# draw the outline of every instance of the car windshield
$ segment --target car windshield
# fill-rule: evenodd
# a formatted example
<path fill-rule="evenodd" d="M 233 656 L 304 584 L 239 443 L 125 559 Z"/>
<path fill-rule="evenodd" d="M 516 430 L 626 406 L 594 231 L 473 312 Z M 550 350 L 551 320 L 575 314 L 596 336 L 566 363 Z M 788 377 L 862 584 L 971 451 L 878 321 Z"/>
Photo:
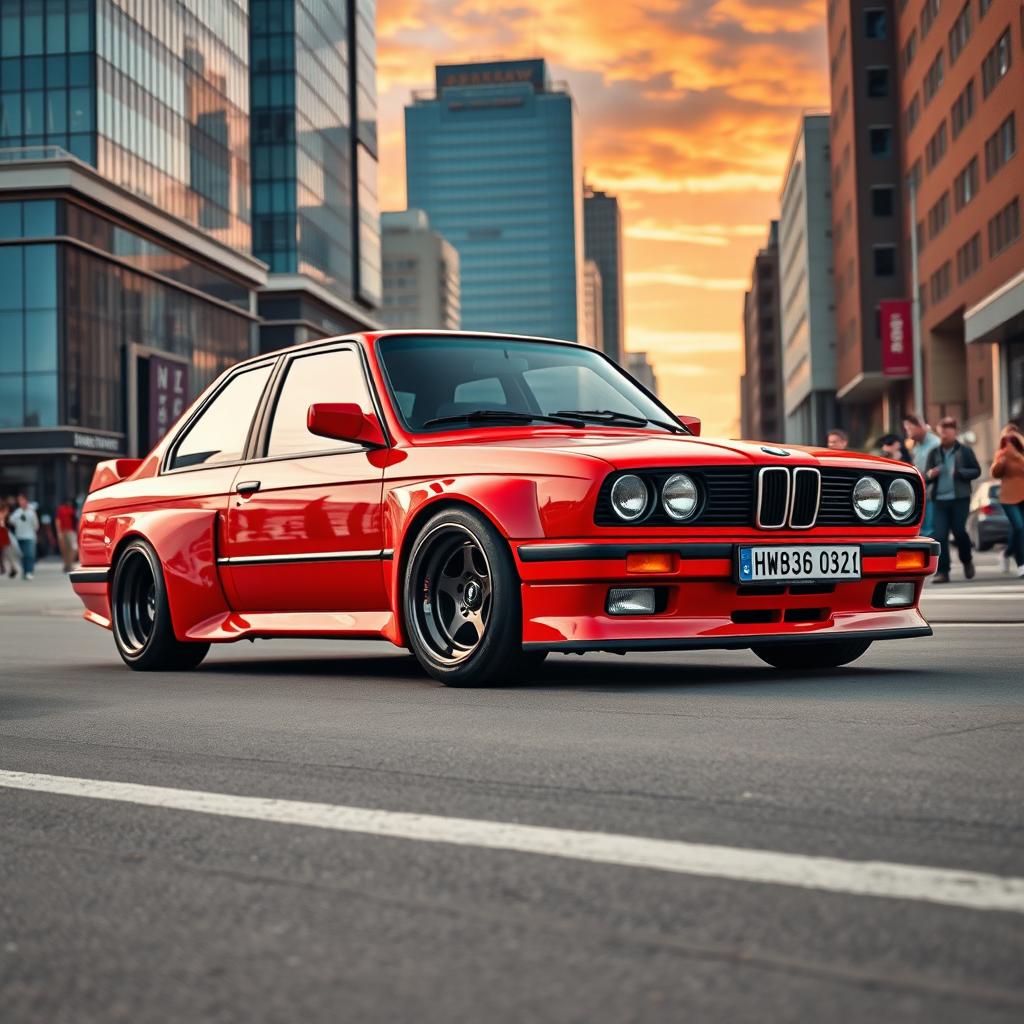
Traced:
<path fill-rule="evenodd" d="M 592 349 L 577 345 L 483 337 L 425 336 L 393 336 L 379 340 L 377 350 L 394 404 L 407 428 L 413 432 L 459 429 L 487 425 L 500 427 L 520 423 L 577 428 L 593 423 L 685 433 L 669 413 L 617 367 Z"/>

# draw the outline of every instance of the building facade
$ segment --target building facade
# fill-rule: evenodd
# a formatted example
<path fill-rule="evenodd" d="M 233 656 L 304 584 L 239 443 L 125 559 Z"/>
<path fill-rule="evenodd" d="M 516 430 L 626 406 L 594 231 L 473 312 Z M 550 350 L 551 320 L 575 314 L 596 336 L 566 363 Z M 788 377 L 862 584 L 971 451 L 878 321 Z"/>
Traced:
<path fill-rule="evenodd" d="M 423 211 L 411 209 L 403 211 L 384 213 L 381 218 L 383 266 L 383 305 L 380 317 L 388 327 L 431 328 L 457 331 L 461 325 L 459 258 L 457 252 L 450 243 L 430 227 L 429 220 Z"/>
<path fill-rule="evenodd" d="M 840 421 L 858 447 L 899 426 L 910 376 L 906 367 L 889 366 L 889 377 L 883 364 L 881 302 L 908 297 L 904 279 L 910 256 L 905 245 L 900 164 L 901 113 L 894 0 L 830 0 L 828 14 L 832 109 L 830 118 L 837 393 Z M 919 112 L 916 107 L 907 111 L 906 125 L 910 128 Z"/>
<path fill-rule="evenodd" d="M 980 456 L 991 455 L 1003 419 L 1024 413 L 1024 243 L 1021 238 L 1024 171 L 1019 152 L 1024 124 L 1024 16 L 1019 2 L 992 0 L 927 1 L 922 4 L 898 3 L 897 40 L 900 56 L 900 92 L 903 111 L 913 111 L 913 127 L 905 132 L 902 149 L 903 173 L 916 192 L 916 214 L 907 206 L 905 232 L 916 231 L 919 249 L 918 273 L 926 414 L 933 422 L 942 415 L 957 416 L 963 429 L 974 431 Z"/>
<path fill-rule="evenodd" d="M 584 194 L 585 256 L 596 263 L 601 275 L 602 346 L 606 354 L 621 364 L 624 350 L 623 271 L 621 215 L 617 198 L 586 185 Z"/>
<path fill-rule="evenodd" d="M 581 342 L 589 347 L 604 351 L 603 324 L 603 290 L 601 273 L 596 261 L 586 257 L 584 264 L 584 328 Z"/>
<path fill-rule="evenodd" d="M 647 351 L 630 351 L 625 354 L 625 368 L 629 374 L 654 395 L 658 396 L 658 380 L 653 367 L 649 360 Z"/>
<path fill-rule="evenodd" d="M 771 221 L 766 242 L 755 257 L 751 278 L 751 288 L 745 293 L 743 314 L 745 367 L 741 387 L 741 430 L 744 437 L 778 442 L 784 440 L 784 418 L 780 310 L 778 221 Z"/>
<path fill-rule="evenodd" d="M 250 0 L 252 207 L 253 253 L 270 267 L 270 278 L 260 297 L 261 349 L 267 351 L 320 336 L 374 326 L 382 298 L 376 115 L 375 0 L 345 0 L 330 4 L 308 0 Z"/>
<path fill-rule="evenodd" d="M 566 86 L 551 82 L 544 60 L 528 60 L 437 67 L 434 93 L 415 96 L 405 112 L 407 192 L 409 206 L 426 211 L 432 226 L 454 245 L 460 257 L 462 325 L 469 330 L 509 332 L 580 340 L 583 328 L 582 302 L 583 248 L 582 185 L 574 103 Z"/>
<path fill-rule="evenodd" d="M 785 442 L 799 444 L 824 444 L 828 429 L 836 423 L 836 351 L 833 285 L 829 123 L 827 114 L 805 114 L 800 120 L 787 166 L 780 198 L 779 243 L 784 424 Z"/>

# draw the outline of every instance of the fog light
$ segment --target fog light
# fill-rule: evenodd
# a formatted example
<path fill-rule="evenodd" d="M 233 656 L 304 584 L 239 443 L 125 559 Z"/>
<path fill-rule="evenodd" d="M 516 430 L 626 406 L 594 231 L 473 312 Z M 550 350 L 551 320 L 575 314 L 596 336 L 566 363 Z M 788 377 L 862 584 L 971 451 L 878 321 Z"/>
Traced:
<path fill-rule="evenodd" d="M 914 601 L 916 585 L 912 582 L 886 583 L 884 598 L 884 607 L 904 607 L 912 605 Z"/>
<path fill-rule="evenodd" d="M 610 615 L 638 615 L 653 614 L 655 610 L 655 592 L 653 588 L 621 588 L 609 590 L 607 604 L 607 610 Z"/>

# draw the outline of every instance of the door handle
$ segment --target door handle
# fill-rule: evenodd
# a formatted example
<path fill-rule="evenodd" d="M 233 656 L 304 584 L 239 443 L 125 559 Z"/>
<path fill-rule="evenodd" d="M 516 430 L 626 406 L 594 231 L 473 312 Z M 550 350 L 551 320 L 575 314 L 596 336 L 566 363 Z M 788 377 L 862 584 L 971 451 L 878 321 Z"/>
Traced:
<path fill-rule="evenodd" d="M 261 486 L 261 482 L 256 480 L 239 482 L 235 487 L 236 492 L 244 496 L 253 494 L 259 490 Z"/>

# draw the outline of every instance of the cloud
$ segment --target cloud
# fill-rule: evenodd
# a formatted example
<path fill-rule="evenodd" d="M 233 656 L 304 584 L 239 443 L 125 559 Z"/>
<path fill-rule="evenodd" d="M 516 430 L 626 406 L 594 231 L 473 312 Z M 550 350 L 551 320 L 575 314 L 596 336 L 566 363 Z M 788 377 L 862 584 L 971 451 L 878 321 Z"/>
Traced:
<path fill-rule="evenodd" d="M 698 274 L 682 271 L 660 270 L 629 271 L 625 276 L 628 284 L 635 286 L 661 285 L 675 287 L 693 288 L 714 291 L 741 291 L 747 286 L 747 280 L 740 278 L 729 278 L 707 277 Z"/>
<path fill-rule="evenodd" d="M 720 248 L 728 245 L 732 240 L 742 237 L 765 237 L 767 228 L 762 224 L 720 224 L 712 223 L 702 224 L 668 223 L 652 219 L 643 219 L 627 225 L 624 232 L 627 237 L 640 240 L 695 245 Z"/>

